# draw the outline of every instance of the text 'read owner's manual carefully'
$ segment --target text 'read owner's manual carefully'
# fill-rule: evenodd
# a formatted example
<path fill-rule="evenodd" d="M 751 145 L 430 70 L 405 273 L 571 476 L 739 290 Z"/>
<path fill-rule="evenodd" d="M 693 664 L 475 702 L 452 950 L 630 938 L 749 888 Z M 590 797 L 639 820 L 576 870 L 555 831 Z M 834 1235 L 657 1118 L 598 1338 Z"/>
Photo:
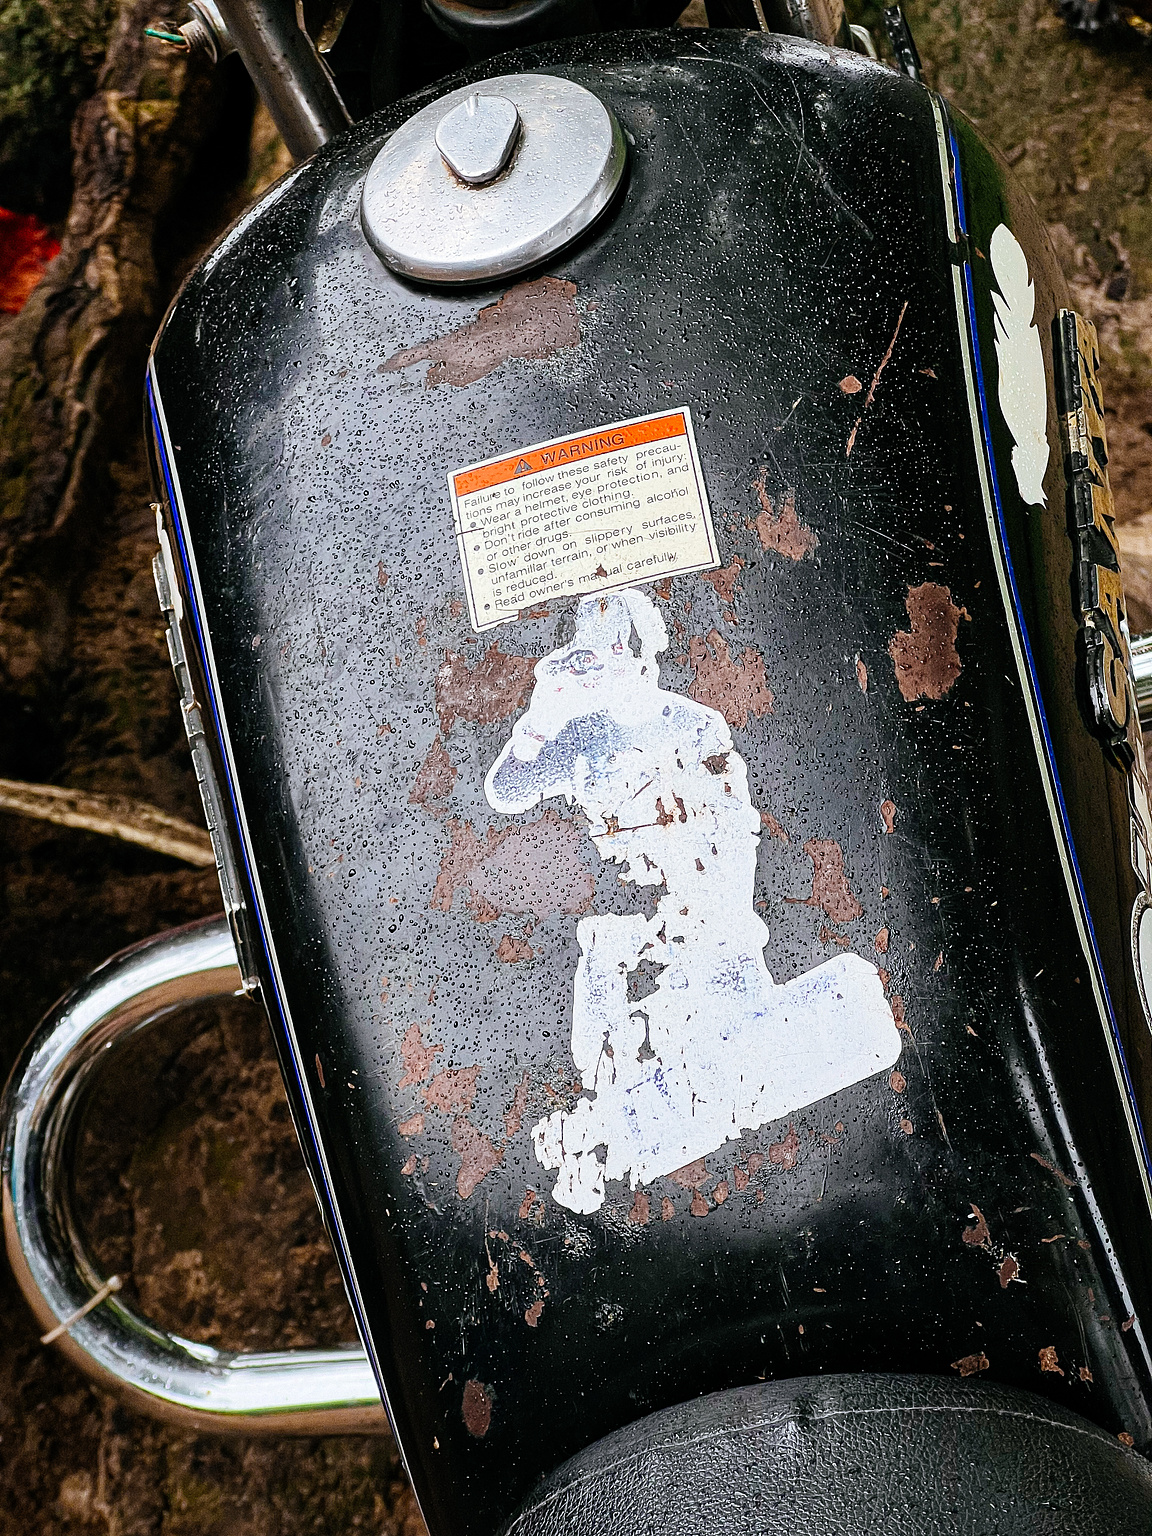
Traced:
<path fill-rule="evenodd" d="M 625 587 L 718 566 L 719 558 L 688 409 L 679 408 L 536 445 L 456 471 L 448 476 L 472 625 L 478 631 L 493 627 L 546 600 Z"/>

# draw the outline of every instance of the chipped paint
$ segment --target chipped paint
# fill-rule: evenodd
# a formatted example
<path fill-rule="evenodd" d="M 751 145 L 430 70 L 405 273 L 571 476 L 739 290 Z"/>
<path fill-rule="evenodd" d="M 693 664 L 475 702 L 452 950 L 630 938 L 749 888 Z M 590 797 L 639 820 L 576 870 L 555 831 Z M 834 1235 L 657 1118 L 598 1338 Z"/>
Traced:
<path fill-rule="evenodd" d="M 782 1140 L 770 1144 L 767 1155 L 769 1162 L 785 1171 L 791 1171 L 798 1165 L 801 1142 L 793 1126 L 789 1124 L 788 1131 Z"/>
<path fill-rule="evenodd" d="M 435 704 L 444 736 L 449 735 L 457 720 L 480 724 L 493 724 L 510 716 L 523 704 L 531 688 L 536 658 L 505 654 L 493 642 L 473 667 L 462 654 L 446 651 L 444 660 L 437 672 L 435 687 Z"/>
<path fill-rule="evenodd" d="M 1040 1371 L 1047 1373 L 1056 1373 L 1062 1376 L 1065 1374 L 1058 1361 L 1058 1356 L 1055 1347 L 1050 1345 L 1041 1348 L 1038 1353 Z"/>
<path fill-rule="evenodd" d="M 419 1113 L 398 1124 L 397 1128 L 400 1135 L 407 1138 L 423 1134 L 425 1129 L 425 1120 L 423 1115 Z"/>
<path fill-rule="evenodd" d="M 438 734 L 414 780 L 409 796 L 409 803 L 423 808 L 437 815 L 446 814 L 445 803 L 449 798 L 458 773 Z"/>
<path fill-rule="evenodd" d="M 591 906 L 594 891 L 591 872 L 582 854 L 583 836 L 579 828 L 549 807 L 536 822 L 499 829 L 489 828 L 484 837 L 478 837 L 470 823 L 447 821 L 452 843 L 443 855 L 430 905 L 435 911 L 450 912 L 457 890 L 467 891 L 465 905 L 479 923 L 488 923 L 510 913 L 532 913 L 538 921 L 558 913 L 573 915 L 583 913 Z"/>
<path fill-rule="evenodd" d="M 441 1043 L 430 1046 L 425 1045 L 420 1024 L 412 1024 L 406 1032 L 401 1044 L 401 1055 L 405 1071 L 398 1084 L 401 1088 L 425 1082 L 432 1068 L 436 1055 L 443 1053 L 445 1046 Z"/>
<path fill-rule="evenodd" d="M 421 1091 L 427 1107 L 445 1115 L 470 1110 L 475 1098 L 477 1079 L 481 1070 L 478 1065 L 465 1069 L 440 1071 L 432 1079 L 431 1083 Z"/>
<path fill-rule="evenodd" d="M 1029 1154 L 1031 1159 L 1051 1173 L 1067 1188 L 1076 1187 L 1077 1181 L 1065 1174 L 1051 1162 L 1036 1152 Z"/>
<path fill-rule="evenodd" d="M 759 718 L 772 712 L 774 699 L 767 682 L 763 657 L 752 646 L 746 647 L 738 661 L 731 653 L 724 637 L 713 628 L 705 639 L 693 635 L 689 641 L 689 659 L 696 675 L 688 694 L 695 701 L 722 714 L 730 725 L 745 729 L 750 717 Z"/>
<path fill-rule="evenodd" d="M 762 549 L 780 554 L 793 561 L 799 561 L 811 556 L 820 543 L 814 531 L 800 521 L 796 508 L 794 488 L 787 489 L 778 508 L 766 490 L 767 467 L 762 467 L 760 478 L 752 483 L 761 507 L 759 515 L 746 526 L 756 532 Z"/>
<path fill-rule="evenodd" d="M 960 674 L 962 666 L 956 644 L 960 618 L 970 619 L 967 610 L 954 604 L 949 588 L 933 583 L 908 588 L 906 607 L 911 625 L 910 631 L 897 631 L 889 645 L 889 652 L 894 664 L 898 685 L 905 700 L 911 702 L 921 697 L 940 699 L 949 691 Z"/>
<path fill-rule="evenodd" d="M 880 804 L 879 811 L 886 833 L 890 835 L 894 833 L 897 808 L 890 799 L 886 799 Z M 887 895 L 886 889 L 883 894 Z"/>
<path fill-rule="evenodd" d="M 457 1175 L 456 1185 L 458 1196 L 463 1200 L 469 1199 L 481 1181 L 500 1164 L 503 1150 L 497 1150 L 490 1138 L 477 1130 L 465 1116 L 459 1116 L 453 1121 L 451 1139 L 452 1148 L 461 1158 L 461 1165 Z"/>
<path fill-rule="evenodd" d="M 578 345 L 581 338 L 579 313 L 575 302 L 576 284 L 547 276 L 512 287 L 497 303 L 481 309 L 476 319 L 445 335 L 396 352 L 382 366 L 382 371 L 393 372 L 423 361 L 431 362 L 423 381 L 428 389 L 445 382 L 459 388 L 478 381 L 512 358 L 543 359 L 564 348 Z"/>
<path fill-rule="evenodd" d="M 855 669 L 858 685 L 862 693 L 867 693 L 869 684 L 869 676 L 866 664 L 858 654 L 855 659 Z"/>
<path fill-rule="evenodd" d="M 774 984 L 762 957 L 769 934 L 751 905 L 761 816 L 751 804 L 745 767 L 720 712 L 659 688 L 657 656 L 668 646 L 663 621 L 645 593 L 627 590 L 579 603 L 573 640 L 538 663 L 532 702 L 486 777 L 486 795 L 494 809 L 517 815 L 555 794 L 577 803 L 588 817 L 590 838 L 605 861 L 622 865 L 624 881 L 663 889 L 654 916 L 598 914 L 583 918 L 576 929 L 581 955 L 574 980 L 572 1048 L 584 1097 L 540 1121 L 532 1131 L 538 1160 L 558 1174 L 552 1197 L 571 1210 L 590 1214 L 604 1203 L 606 1181 L 630 1178 L 632 1188 L 695 1163 L 726 1141 L 894 1064 L 901 1049 L 874 965 L 853 954 L 836 957 L 781 987 Z M 813 867 L 827 871 L 829 916 L 857 906 L 831 850 L 839 845 L 818 844 Z M 646 960 L 660 967 L 640 1009 L 629 996 L 629 977 Z"/>
<path fill-rule="evenodd" d="M 802 846 L 813 864 L 812 893 L 806 898 L 786 898 L 790 903 L 821 908 L 832 923 L 843 924 L 863 916 L 863 909 L 850 887 L 844 868 L 843 852 L 838 842 L 830 839 L 810 839 Z"/>
<path fill-rule="evenodd" d="M 461 1412 L 465 1426 L 469 1434 L 477 1438 L 483 1438 L 489 1430 L 492 1414 L 492 1401 L 489 1388 L 479 1381 L 472 1379 L 466 1382 L 463 1392 Z"/>
<path fill-rule="evenodd" d="M 513 1094 L 512 1100 L 504 1115 L 504 1124 L 506 1136 L 510 1138 L 516 1135 L 520 1130 L 527 1102 L 531 1074 L 525 1071 Z M 530 1191 L 534 1198 L 536 1192 Z"/>
<path fill-rule="evenodd" d="M 990 1363 L 985 1352 L 981 1351 L 963 1357 L 953 1362 L 951 1368 L 958 1371 L 961 1377 L 967 1377 L 989 1369 Z"/>
<path fill-rule="evenodd" d="M 991 1237 L 987 1223 L 979 1207 L 973 1204 L 971 1208 L 972 1217 L 975 1218 L 975 1225 L 968 1226 L 963 1230 L 962 1239 L 965 1244 L 972 1246 L 985 1246 L 990 1245 Z"/>
<path fill-rule="evenodd" d="M 530 945 L 522 939 L 511 935 L 505 934 L 500 940 L 495 951 L 497 959 L 502 962 L 511 964 L 529 960 L 534 957 L 534 951 Z"/>

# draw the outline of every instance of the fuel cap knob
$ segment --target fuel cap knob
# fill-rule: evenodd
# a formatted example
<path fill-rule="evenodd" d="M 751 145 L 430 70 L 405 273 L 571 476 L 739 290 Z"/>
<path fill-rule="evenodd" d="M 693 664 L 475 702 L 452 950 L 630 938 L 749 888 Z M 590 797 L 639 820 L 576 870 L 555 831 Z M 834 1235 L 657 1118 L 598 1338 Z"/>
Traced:
<path fill-rule="evenodd" d="M 553 255 L 586 230 L 608 206 L 620 183 L 625 163 L 624 138 L 614 113 L 594 93 L 570 80 L 550 75 L 520 74 L 497 77 L 456 90 L 416 113 L 386 141 L 367 172 L 359 214 L 366 239 L 385 264 L 403 276 L 435 283 L 473 283 L 516 273 Z"/>
<path fill-rule="evenodd" d="M 482 186 L 494 180 L 508 164 L 520 133 L 521 121 L 515 104 L 506 97 L 474 92 L 441 119 L 435 134 L 435 142 L 446 165 L 459 179 L 473 186 Z"/>

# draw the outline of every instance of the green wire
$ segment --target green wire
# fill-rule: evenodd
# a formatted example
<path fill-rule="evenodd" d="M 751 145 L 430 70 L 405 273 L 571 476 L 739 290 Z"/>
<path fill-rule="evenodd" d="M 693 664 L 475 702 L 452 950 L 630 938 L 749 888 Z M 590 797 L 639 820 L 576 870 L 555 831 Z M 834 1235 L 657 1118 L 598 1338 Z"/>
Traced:
<path fill-rule="evenodd" d="M 187 41 L 181 34 L 158 30 L 150 27 L 144 29 L 144 35 L 156 38 L 166 42 L 187 46 Z"/>

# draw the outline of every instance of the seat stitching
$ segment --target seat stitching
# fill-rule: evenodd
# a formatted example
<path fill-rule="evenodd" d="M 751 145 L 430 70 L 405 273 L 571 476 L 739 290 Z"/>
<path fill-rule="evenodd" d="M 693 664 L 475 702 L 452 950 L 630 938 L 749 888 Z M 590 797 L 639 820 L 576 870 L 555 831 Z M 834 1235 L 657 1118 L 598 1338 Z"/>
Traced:
<path fill-rule="evenodd" d="M 1094 1427 L 1081 1428 L 1017 1409 L 955 1405 L 899 1405 L 887 1407 L 840 1409 L 814 1414 L 808 1422 L 824 1422 L 847 1417 L 888 1414 L 940 1413 L 966 1413 L 1018 1418 L 1089 1438 L 1124 1457 L 1126 1453 L 1118 1443 L 1113 1443 L 1104 1431 Z M 775 1424 L 781 1427 L 796 1420 L 762 1417 L 757 1420 L 724 1429 L 701 1433 L 687 1439 L 670 1439 L 635 1452 L 603 1467 L 591 1471 L 553 1491 L 545 1500 L 518 1516 L 506 1530 L 505 1536 L 511 1536 L 529 1513 L 535 1514 L 565 1494 L 656 1452 L 675 1449 L 683 1449 L 712 1440 L 731 1437 Z"/>

